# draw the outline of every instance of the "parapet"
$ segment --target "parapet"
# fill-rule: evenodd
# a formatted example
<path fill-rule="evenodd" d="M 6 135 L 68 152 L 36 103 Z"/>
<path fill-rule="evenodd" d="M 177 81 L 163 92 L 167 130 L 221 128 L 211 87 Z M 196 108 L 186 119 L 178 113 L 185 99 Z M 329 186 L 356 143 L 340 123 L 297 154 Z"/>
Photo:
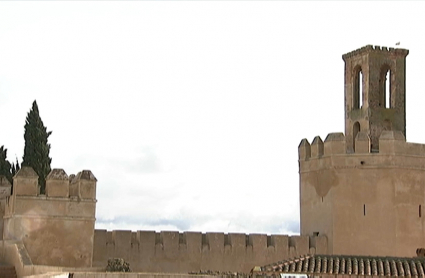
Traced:
<path fill-rule="evenodd" d="M 75 196 L 81 199 L 90 199 L 94 200 L 96 197 L 96 184 L 97 180 L 90 170 L 84 170 L 75 175 L 68 176 L 66 172 L 62 169 L 54 169 L 46 176 L 46 197 L 57 197 L 66 198 Z M 13 178 L 14 186 L 13 195 L 20 196 L 39 196 L 38 176 L 34 170 L 30 167 L 24 165 Z"/>
<path fill-rule="evenodd" d="M 327 236 L 300 236 L 230 233 L 212 233 L 165 231 L 160 232 L 150 231 L 117 231 L 95 230 L 93 266 L 101 266 L 110 257 L 120 257 L 129 261 L 135 271 L 158 272 L 181 272 L 196 271 L 200 269 L 247 272 L 255 265 L 259 265 L 305 254 L 327 254 Z"/>
<path fill-rule="evenodd" d="M 381 52 L 386 53 L 390 52 L 395 55 L 399 55 L 400 56 L 405 57 L 409 54 L 409 50 L 400 48 L 394 48 L 390 47 L 390 48 L 378 46 L 378 45 L 373 46 L 371 45 L 367 45 L 365 46 L 350 52 L 343 55 L 342 56 L 343 60 L 346 61 L 346 59 L 351 58 L 351 57 L 366 53 L 377 53 Z"/>
<path fill-rule="evenodd" d="M 423 144 L 411 143 L 407 142 L 402 132 L 400 131 L 383 131 L 379 138 L 379 150 L 373 151 L 371 149 L 371 140 L 368 134 L 364 132 L 359 132 L 355 139 L 355 144 L 354 153 L 347 153 L 346 148 L 346 141 L 343 133 L 329 133 L 324 142 L 323 142 L 319 135 L 315 137 L 311 145 L 309 143 L 307 139 L 302 139 L 298 148 L 300 162 L 312 159 L 322 158 L 339 155 L 349 156 L 350 155 L 361 154 L 402 155 L 424 157 L 425 159 L 425 145 Z"/>

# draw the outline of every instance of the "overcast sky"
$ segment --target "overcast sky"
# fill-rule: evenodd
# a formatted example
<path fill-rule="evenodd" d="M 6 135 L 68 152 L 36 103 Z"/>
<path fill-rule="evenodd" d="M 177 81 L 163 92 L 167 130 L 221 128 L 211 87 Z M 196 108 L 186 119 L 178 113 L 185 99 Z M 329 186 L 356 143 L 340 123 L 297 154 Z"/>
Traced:
<path fill-rule="evenodd" d="M 107 229 L 203 231 L 257 233 L 299 233 L 299 187 L 297 153 L 298 144 L 304 137 L 311 141 L 318 134 L 324 139 L 328 133 L 344 131 L 344 65 L 341 55 L 368 44 L 395 47 L 395 42 L 411 51 L 407 59 L 407 140 L 414 142 L 425 142 L 422 102 L 425 98 L 423 80 L 425 57 L 425 2 L 272 2 L 214 1 L 49 2 L 0 2 L 0 144 L 8 148 L 8 160 L 22 159 L 24 144 L 24 122 L 32 103 L 36 98 L 45 126 L 53 132 L 49 139 L 51 146 L 52 168 L 62 168 L 70 175 L 89 168 L 97 178 L 97 197 L 96 228 Z"/>

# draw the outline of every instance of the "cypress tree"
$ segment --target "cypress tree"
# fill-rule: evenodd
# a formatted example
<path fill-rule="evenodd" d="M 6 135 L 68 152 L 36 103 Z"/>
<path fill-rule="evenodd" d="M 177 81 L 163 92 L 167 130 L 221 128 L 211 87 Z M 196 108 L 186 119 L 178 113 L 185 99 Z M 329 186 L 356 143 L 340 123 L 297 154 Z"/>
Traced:
<path fill-rule="evenodd" d="M 4 175 L 9 181 L 12 185 L 12 178 L 11 165 L 9 161 L 7 161 L 7 149 L 4 148 L 4 146 L 1 146 L 0 149 L 0 175 Z"/>
<path fill-rule="evenodd" d="M 14 163 L 12 163 L 11 167 L 11 171 L 12 177 L 16 175 L 16 173 L 20 170 L 20 166 L 17 158 L 16 157 L 16 162 Z"/>
<path fill-rule="evenodd" d="M 24 128 L 25 130 L 24 136 L 25 142 L 24 152 L 22 166 L 28 166 L 32 167 L 39 177 L 40 194 L 45 194 L 45 179 L 51 169 L 51 158 L 49 157 L 50 145 L 47 138 L 51 135 L 51 131 L 47 132 L 47 129 L 40 118 L 39 111 L 36 101 L 34 101 L 31 110 L 28 112 Z"/>

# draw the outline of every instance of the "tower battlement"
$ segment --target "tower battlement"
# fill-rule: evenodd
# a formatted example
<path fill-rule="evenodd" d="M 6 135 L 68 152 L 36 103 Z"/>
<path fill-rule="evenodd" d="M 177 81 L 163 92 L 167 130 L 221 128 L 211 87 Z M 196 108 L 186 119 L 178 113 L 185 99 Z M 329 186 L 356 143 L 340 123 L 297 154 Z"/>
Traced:
<path fill-rule="evenodd" d="M 355 157 L 368 157 L 373 160 L 374 157 L 390 156 L 399 157 L 405 156 L 411 157 L 415 157 L 418 159 L 425 159 L 425 144 L 422 144 L 406 142 L 404 135 L 399 131 L 383 131 L 379 139 L 379 149 L 372 151 L 370 147 L 370 138 L 366 132 L 359 132 L 355 139 L 355 145 L 354 152 L 346 152 L 346 139 L 343 133 L 329 133 L 323 142 L 320 136 L 316 136 L 311 143 L 311 145 L 307 139 L 302 139 L 298 147 L 299 159 L 300 163 L 304 164 L 315 159 L 323 159 L 343 156 L 350 159 L 355 159 Z"/>
<path fill-rule="evenodd" d="M 370 45 L 366 45 L 366 46 L 359 48 L 355 50 L 342 55 L 343 60 L 345 61 L 349 58 L 363 54 L 372 52 L 377 54 L 381 53 L 383 54 L 387 54 L 388 52 L 393 55 L 407 56 L 409 54 L 409 50 L 400 48 L 387 47 L 383 46 L 375 45 L 376 46 Z"/>

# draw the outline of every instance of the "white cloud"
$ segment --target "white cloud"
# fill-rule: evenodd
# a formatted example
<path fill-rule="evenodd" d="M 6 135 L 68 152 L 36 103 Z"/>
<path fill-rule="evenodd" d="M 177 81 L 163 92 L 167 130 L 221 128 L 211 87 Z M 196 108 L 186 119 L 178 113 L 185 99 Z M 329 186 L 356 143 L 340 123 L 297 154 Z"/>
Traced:
<path fill-rule="evenodd" d="M 0 144 L 8 148 L 9 159 L 22 158 L 24 120 L 33 100 L 37 99 L 43 121 L 53 133 L 50 138 L 53 167 L 63 168 L 69 174 L 90 168 L 98 180 L 97 227 L 120 229 L 164 229 L 277 233 L 296 232 L 299 219 L 297 147 L 301 139 L 321 135 L 323 140 L 329 132 L 343 131 L 343 67 L 342 54 L 367 44 L 393 45 L 397 41 L 412 50 L 407 59 L 407 120 L 408 140 L 425 143 L 419 114 L 422 109 L 421 64 L 425 57 L 425 45 L 421 38 L 424 6 L 423 2 L 387 2 L 383 13 L 381 2 L 267 2 L 211 1 L 167 2 L 136 1 L 126 2 L 0 2 L 0 125 Z"/>

